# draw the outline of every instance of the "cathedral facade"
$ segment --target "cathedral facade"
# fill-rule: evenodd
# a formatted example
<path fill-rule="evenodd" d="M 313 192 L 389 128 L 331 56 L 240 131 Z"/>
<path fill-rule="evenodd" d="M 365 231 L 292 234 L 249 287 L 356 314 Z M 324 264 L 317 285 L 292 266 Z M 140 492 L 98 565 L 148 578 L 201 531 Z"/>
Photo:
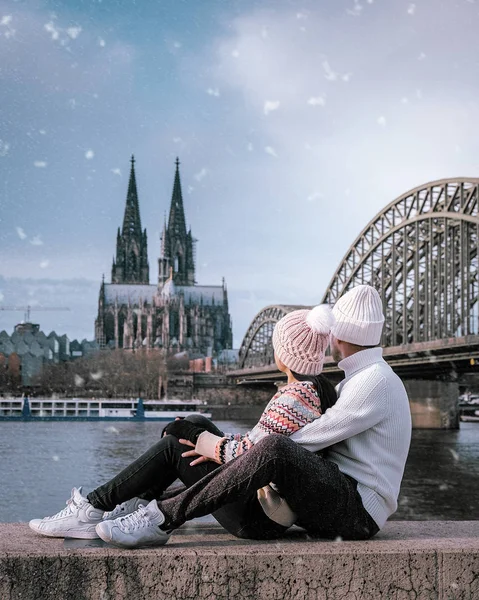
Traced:
<path fill-rule="evenodd" d="M 98 314 L 95 324 L 95 338 L 100 347 L 132 349 L 138 348 L 162 348 L 169 352 L 187 351 L 193 355 L 213 356 L 232 346 L 232 327 L 229 313 L 227 289 L 224 279 L 221 285 L 197 285 L 195 278 L 195 240 L 192 235 L 191 229 L 187 230 L 182 194 L 178 158 L 176 165 L 168 222 L 164 224 L 161 239 L 161 254 L 158 260 L 158 279 L 155 285 L 150 285 L 146 229 L 142 231 L 136 181 L 135 160 L 132 156 L 130 175 L 123 224 L 118 230 L 116 244 L 116 256 L 113 261 L 110 284 L 102 281 L 99 296 Z"/>

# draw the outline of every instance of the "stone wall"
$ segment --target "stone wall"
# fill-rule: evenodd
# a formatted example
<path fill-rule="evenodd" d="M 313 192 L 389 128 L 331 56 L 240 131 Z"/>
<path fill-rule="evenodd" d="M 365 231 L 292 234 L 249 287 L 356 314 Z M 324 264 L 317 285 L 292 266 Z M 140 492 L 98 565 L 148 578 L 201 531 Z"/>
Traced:
<path fill-rule="evenodd" d="M 250 386 L 237 385 L 236 381 L 223 375 L 200 373 L 187 373 L 183 374 L 170 375 L 168 381 L 168 398 L 189 399 L 195 398 L 213 405 L 230 406 L 264 406 L 271 398 L 278 389 L 272 384 L 266 384 Z"/>
<path fill-rule="evenodd" d="M 455 429 L 459 428 L 459 411 L 458 407 L 459 387 L 457 383 L 432 380 L 403 379 L 409 397 L 412 417 L 413 428 Z"/>
<path fill-rule="evenodd" d="M 479 596 L 479 521 L 459 522 L 397 522 L 389 522 L 376 537 L 369 541 L 314 540 L 299 529 L 292 528 L 280 540 L 258 541 L 234 538 L 217 525 L 192 523 L 175 531 L 165 547 L 133 550 L 121 550 L 107 545 L 100 540 L 67 540 L 43 537 L 33 533 L 26 524 L 0 524 L 0 600 L 361 600 L 476 600 Z"/>

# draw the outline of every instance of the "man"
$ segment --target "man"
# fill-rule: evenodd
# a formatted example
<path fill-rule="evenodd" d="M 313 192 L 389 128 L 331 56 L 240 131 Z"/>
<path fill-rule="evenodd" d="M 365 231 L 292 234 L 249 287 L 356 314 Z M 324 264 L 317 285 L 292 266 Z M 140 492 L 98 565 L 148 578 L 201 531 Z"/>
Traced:
<path fill-rule="evenodd" d="M 384 360 L 379 345 L 384 321 L 380 297 L 373 287 L 362 285 L 354 288 L 339 299 L 333 310 L 336 320 L 331 337 L 332 352 L 346 376 L 339 386 L 339 400 L 319 418 L 288 437 L 276 434 L 265 437 L 237 458 L 219 466 L 205 457 L 206 439 L 211 433 L 222 436 L 221 432 L 206 427 L 196 428 L 192 424 L 169 426 L 172 433 L 182 431 L 187 440 L 168 435 L 118 476 L 85 498 L 74 492 L 69 506 L 76 524 L 91 519 L 97 534 L 105 540 L 119 546 L 132 548 L 166 543 L 171 531 L 190 519 L 212 513 L 225 528 L 239 537 L 266 539 L 281 536 L 287 528 L 282 511 L 271 512 L 271 503 L 258 498 L 257 491 L 273 483 L 276 495 L 272 502 L 283 502 L 297 525 L 304 527 L 312 535 L 331 538 L 366 539 L 374 536 L 395 510 L 411 437 L 411 421 L 408 399 L 403 385 Z M 163 490 L 149 490 L 147 495 L 137 482 L 150 478 L 153 484 L 159 465 L 170 465 L 171 483 L 178 475 L 189 487 L 171 498 L 156 500 Z M 126 485 L 130 493 L 127 498 L 141 494 L 146 498 L 155 498 L 145 506 L 138 506 L 137 498 L 119 508 L 123 515 L 115 519 L 102 519 L 103 511 L 117 498 L 124 496 Z M 31 527 L 40 533 L 51 536 L 51 519 L 31 521 Z M 326 449 L 326 457 L 315 452 Z M 196 447 L 185 452 L 185 445 Z M 61 526 L 55 535 L 62 535 Z"/>

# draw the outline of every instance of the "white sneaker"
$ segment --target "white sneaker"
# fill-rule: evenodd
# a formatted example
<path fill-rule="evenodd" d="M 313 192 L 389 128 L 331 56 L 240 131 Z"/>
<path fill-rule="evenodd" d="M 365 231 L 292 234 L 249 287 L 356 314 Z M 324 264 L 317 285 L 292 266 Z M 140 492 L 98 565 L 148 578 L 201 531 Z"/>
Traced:
<path fill-rule="evenodd" d="M 73 487 L 71 498 L 66 502 L 67 506 L 55 515 L 41 519 L 34 519 L 29 522 L 30 528 L 36 532 L 43 535 L 53 537 L 91 539 L 97 539 L 98 535 L 95 530 L 95 527 L 101 520 L 105 511 L 93 507 L 87 499 L 81 495 L 81 487 L 77 489 Z"/>
<path fill-rule="evenodd" d="M 146 507 L 142 505 L 134 512 L 126 516 L 111 520 L 101 521 L 96 527 L 96 531 L 100 538 L 107 542 L 119 547 L 126 548 L 135 548 L 149 546 L 160 546 L 166 544 L 172 532 L 163 531 L 160 527 L 165 521 L 165 517 L 158 507 L 156 500 L 154 498 Z"/>
<path fill-rule="evenodd" d="M 148 500 L 143 500 L 145 499 L 135 497 L 122 503 L 118 505 L 111 511 L 104 513 L 102 521 L 113 520 L 119 517 L 123 517 L 136 511 L 141 506 L 145 506 L 148 504 Z"/>

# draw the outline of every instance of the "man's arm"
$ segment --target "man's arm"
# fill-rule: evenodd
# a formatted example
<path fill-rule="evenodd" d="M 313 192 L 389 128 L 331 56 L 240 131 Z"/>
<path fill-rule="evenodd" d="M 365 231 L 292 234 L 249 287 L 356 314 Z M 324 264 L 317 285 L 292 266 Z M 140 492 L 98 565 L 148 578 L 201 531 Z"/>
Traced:
<path fill-rule="evenodd" d="M 334 406 L 330 407 L 320 418 L 306 425 L 291 436 L 292 440 L 300 444 L 310 451 L 318 451 L 362 432 L 376 425 L 384 416 L 387 405 L 387 385 L 384 377 L 373 381 L 366 381 L 359 387 L 343 390 Z"/>

